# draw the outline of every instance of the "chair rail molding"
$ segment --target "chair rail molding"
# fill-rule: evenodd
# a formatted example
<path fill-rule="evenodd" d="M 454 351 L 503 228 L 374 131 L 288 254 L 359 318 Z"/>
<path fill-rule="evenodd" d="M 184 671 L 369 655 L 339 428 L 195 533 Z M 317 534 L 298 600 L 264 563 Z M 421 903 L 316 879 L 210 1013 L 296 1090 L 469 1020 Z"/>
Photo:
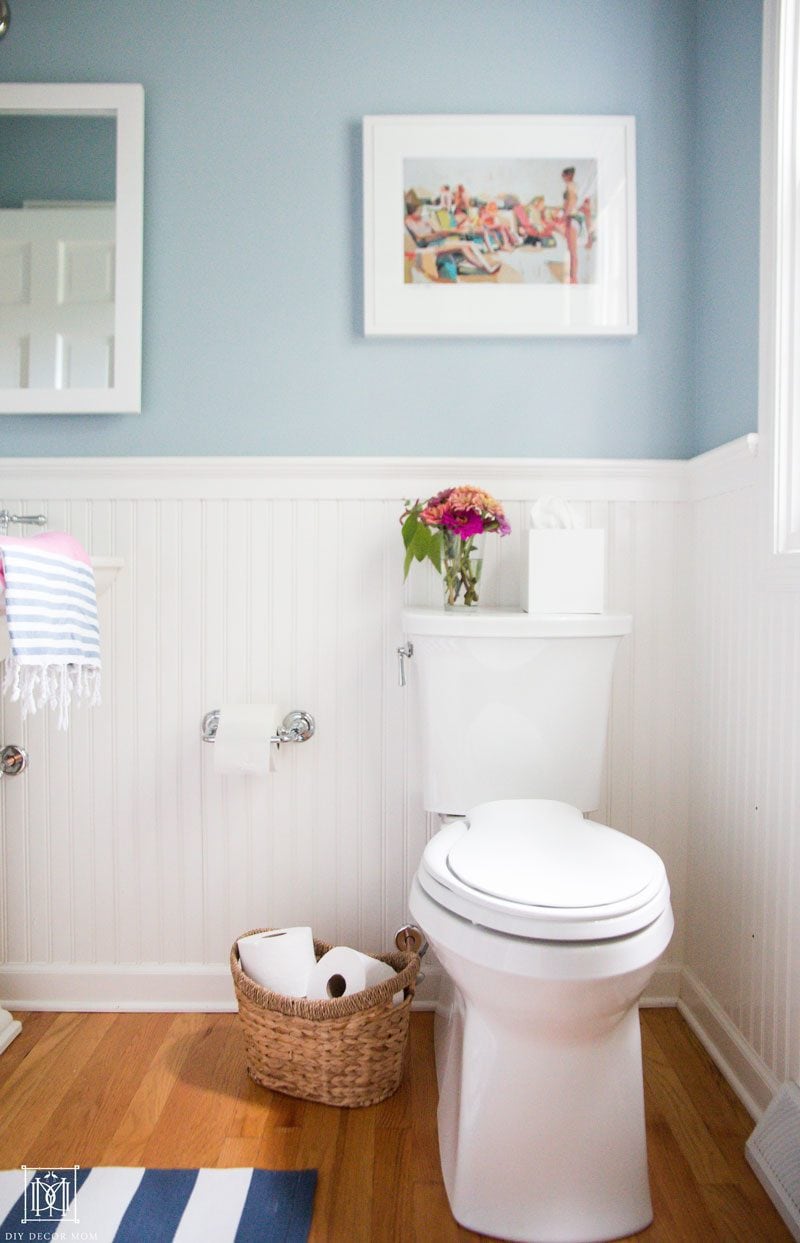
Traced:
<path fill-rule="evenodd" d="M 66 499 L 210 499 L 228 497 L 235 481 L 235 496 L 250 499 L 378 499 L 422 494 L 458 480 L 476 477 L 483 487 L 524 500 L 535 500 L 546 486 L 551 494 L 577 499 L 682 500 L 687 496 L 687 462 L 673 459 L 569 459 L 442 457 L 264 457 L 0 458 L 0 494 L 47 493 Z"/>

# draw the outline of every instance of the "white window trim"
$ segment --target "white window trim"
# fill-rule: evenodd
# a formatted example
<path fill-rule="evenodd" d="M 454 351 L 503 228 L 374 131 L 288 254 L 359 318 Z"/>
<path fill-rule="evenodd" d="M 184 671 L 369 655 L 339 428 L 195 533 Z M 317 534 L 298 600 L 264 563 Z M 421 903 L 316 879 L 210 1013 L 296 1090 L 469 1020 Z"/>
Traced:
<path fill-rule="evenodd" d="M 765 0 L 762 75 L 762 109 L 760 293 L 759 431 L 767 450 L 763 459 L 770 476 L 766 490 L 770 500 L 770 550 L 774 568 L 800 574 L 800 366 L 797 358 L 800 341 L 800 196 L 798 184 L 800 131 L 798 77 L 800 65 L 800 0 Z"/>

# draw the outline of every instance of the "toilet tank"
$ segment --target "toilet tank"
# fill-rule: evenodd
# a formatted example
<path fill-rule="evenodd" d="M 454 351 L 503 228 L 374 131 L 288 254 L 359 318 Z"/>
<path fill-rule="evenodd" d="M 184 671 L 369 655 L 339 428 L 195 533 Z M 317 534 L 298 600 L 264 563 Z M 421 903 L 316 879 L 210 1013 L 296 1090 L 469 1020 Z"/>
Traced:
<path fill-rule="evenodd" d="M 408 682 L 421 743 L 424 805 L 429 812 L 462 815 L 477 804 L 498 799 L 540 797 L 569 803 L 586 812 L 599 806 L 614 661 L 620 638 L 631 631 L 630 615 L 542 615 L 482 607 L 474 611 L 413 608 L 403 610 L 403 630 L 413 646 L 413 656 L 408 662 Z"/>

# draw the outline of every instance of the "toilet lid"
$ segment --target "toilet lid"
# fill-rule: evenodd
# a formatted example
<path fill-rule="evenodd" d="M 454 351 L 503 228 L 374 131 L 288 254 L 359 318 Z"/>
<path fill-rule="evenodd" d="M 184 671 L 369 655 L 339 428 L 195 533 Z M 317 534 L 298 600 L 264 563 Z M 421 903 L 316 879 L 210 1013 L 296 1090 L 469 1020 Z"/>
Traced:
<path fill-rule="evenodd" d="M 663 863 L 657 854 L 642 843 L 604 825 L 585 820 L 575 807 L 548 800 L 505 800 L 476 806 L 465 819 L 448 823 L 427 845 L 418 873 L 420 885 L 437 903 L 477 924 L 533 939 L 558 940 L 597 940 L 627 935 L 651 924 L 669 905 L 669 887 Z"/>
<path fill-rule="evenodd" d="M 662 865 L 657 855 L 644 844 L 613 829 L 585 820 L 578 809 L 563 803 L 541 800 L 511 800 L 480 805 L 467 815 L 468 829 L 449 850 L 448 866 L 453 875 L 474 890 L 513 902 L 549 908 L 588 908 L 625 901 L 644 890 Z"/>

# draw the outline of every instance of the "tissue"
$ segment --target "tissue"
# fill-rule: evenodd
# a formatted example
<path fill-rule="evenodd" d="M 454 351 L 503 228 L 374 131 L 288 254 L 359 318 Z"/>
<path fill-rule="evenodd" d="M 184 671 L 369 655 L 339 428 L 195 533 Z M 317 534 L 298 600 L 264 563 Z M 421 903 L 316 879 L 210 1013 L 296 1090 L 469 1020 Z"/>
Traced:
<path fill-rule="evenodd" d="M 601 613 L 605 611 L 605 531 L 601 529 L 584 529 L 581 518 L 564 499 L 553 497 L 541 497 L 531 508 L 532 529 L 528 534 L 527 548 L 523 550 L 523 609 L 529 613 L 562 614 Z"/>
<path fill-rule="evenodd" d="M 584 526 L 581 518 L 566 500 L 556 497 L 541 497 L 534 504 L 531 510 L 531 527 L 536 530 L 543 530 L 562 529 L 567 530 L 580 529 Z"/>
<path fill-rule="evenodd" d="M 278 713 L 275 705 L 229 704 L 221 706 L 218 726 L 213 747 L 215 772 L 222 775 L 240 774 L 245 775 L 262 775 L 275 771 L 274 747 L 270 745 L 270 738 L 276 734 Z"/>
<path fill-rule="evenodd" d="M 237 943 L 241 965 L 246 975 L 263 987 L 288 996 L 305 997 L 310 975 L 316 964 L 313 938 L 311 928 L 303 926 L 259 932 L 239 939 Z"/>
<path fill-rule="evenodd" d="M 325 1000 L 356 993 L 390 978 L 396 974 L 390 965 L 348 947 L 338 946 L 325 953 L 313 969 L 308 980 L 307 995 L 310 1000 Z M 393 1004 L 398 1006 L 403 1000 L 403 990 L 393 996 Z"/>

